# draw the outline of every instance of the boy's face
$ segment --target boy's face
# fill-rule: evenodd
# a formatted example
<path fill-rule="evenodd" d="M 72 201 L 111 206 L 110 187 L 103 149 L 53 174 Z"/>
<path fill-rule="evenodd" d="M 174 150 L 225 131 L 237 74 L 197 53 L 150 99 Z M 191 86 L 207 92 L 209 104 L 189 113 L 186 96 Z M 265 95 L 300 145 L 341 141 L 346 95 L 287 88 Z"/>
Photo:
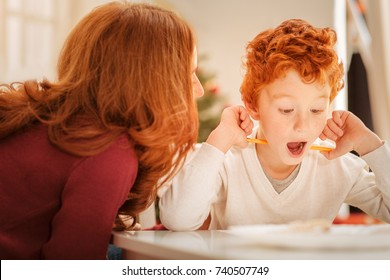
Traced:
<path fill-rule="evenodd" d="M 328 84 L 322 85 L 316 82 L 308 84 L 304 82 L 296 71 L 290 70 L 285 77 L 280 78 L 265 87 L 260 93 L 258 103 L 256 108 L 249 108 L 252 118 L 260 121 L 260 129 L 256 138 L 266 139 L 269 143 L 260 148 L 267 150 L 268 154 L 273 156 L 273 159 L 287 165 L 295 165 L 302 161 L 303 157 L 309 149 L 311 144 L 319 137 L 326 123 L 329 105 L 330 88 Z"/>

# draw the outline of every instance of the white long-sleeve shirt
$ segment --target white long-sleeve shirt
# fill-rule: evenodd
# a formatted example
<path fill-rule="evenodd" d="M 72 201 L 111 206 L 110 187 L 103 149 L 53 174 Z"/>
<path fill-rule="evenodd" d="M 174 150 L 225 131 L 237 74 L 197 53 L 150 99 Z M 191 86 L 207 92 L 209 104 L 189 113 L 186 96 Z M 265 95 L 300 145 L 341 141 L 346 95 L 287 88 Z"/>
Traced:
<path fill-rule="evenodd" d="M 163 224 L 170 230 L 194 230 L 200 227 L 211 213 L 211 220 L 210 229 L 226 229 L 234 225 L 289 223 L 296 220 L 325 219 L 332 221 L 336 217 L 342 204 L 346 203 L 359 208 L 368 214 L 390 224 L 390 149 L 387 143 L 361 158 L 349 153 L 333 160 L 328 160 L 317 151 L 310 151 L 303 160 L 298 175 L 290 185 L 279 194 L 275 190 L 264 173 L 256 153 L 255 144 L 250 144 L 244 149 L 234 147 L 225 154 L 213 146 L 203 143 L 194 153 L 160 198 L 160 217 Z M 373 172 L 368 171 L 369 166 Z"/>

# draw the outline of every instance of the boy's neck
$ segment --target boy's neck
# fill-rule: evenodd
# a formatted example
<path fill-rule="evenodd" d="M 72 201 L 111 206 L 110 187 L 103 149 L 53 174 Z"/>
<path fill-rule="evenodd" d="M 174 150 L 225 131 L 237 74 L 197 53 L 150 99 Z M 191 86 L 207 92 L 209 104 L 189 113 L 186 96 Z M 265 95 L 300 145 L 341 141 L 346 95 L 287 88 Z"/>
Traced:
<path fill-rule="evenodd" d="M 285 179 L 297 168 L 298 164 L 296 165 L 288 165 L 280 163 L 275 157 L 273 157 L 269 149 L 268 150 L 266 145 L 256 144 L 256 150 L 257 156 L 262 167 L 265 173 L 266 173 L 271 177 L 274 179 L 279 180 L 283 180 Z"/>

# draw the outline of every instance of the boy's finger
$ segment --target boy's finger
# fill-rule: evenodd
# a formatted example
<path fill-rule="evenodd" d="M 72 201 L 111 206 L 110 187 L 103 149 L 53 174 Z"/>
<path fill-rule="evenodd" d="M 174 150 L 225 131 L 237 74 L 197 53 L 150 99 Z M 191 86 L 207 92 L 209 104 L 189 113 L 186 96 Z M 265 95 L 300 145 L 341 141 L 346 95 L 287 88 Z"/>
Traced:
<path fill-rule="evenodd" d="M 342 129 L 340 127 L 333 119 L 329 119 L 327 123 L 327 126 L 326 127 L 330 130 L 336 135 L 339 137 L 341 137 L 344 133 Z"/>
<path fill-rule="evenodd" d="M 326 138 L 334 141 L 336 141 L 338 139 L 338 135 L 333 132 L 328 126 L 326 126 L 323 131 L 321 135 L 323 135 L 326 140 Z M 324 140 L 323 138 L 322 140 Z"/>
<path fill-rule="evenodd" d="M 322 132 L 319 137 L 321 140 L 326 140 L 327 138 L 323 132 Z"/>
<path fill-rule="evenodd" d="M 343 124 L 343 121 L 341 116 L 342 114 L 342 112 L 337 111 L 333 111 L 335 112 L 332 112 L 332 119 L 340 128 Z"/>

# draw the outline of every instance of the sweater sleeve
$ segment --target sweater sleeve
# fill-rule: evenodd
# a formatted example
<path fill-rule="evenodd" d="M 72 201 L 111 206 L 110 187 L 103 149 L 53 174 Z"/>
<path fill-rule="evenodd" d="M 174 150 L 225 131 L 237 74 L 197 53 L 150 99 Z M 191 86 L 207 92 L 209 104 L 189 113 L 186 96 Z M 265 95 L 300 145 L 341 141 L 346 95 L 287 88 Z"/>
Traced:
<path fill-rule="evenodd" d="M 390 149 L 386 142 L 381 147 L 363 156 L 362 158 L 369 166 L 372 172 L 363 172 L 359 177 L 350 195 L 351 201 L 346 202 L 359 208 L 368 214 L 385 222 L 390 223 Z M 357 201 L 357 205 L 353 204 Z"/>
<path fill-rule="evenodd" d="M 138 163 L 133 150 L 113 147 L 99 155 L 87 158 L 74 167 L 64 188 L 61 198 L 61 207 L 52 221 L 52 235 L 43 248 L 42 258 L 55 259 L 105 259 L 115 217 L 119 208 L 123 204 L 136 177 L 138 167 Z"/>
<path fill-rule="evenodd" d="M 178 231 L 195 230 L 202 225 L 209 215 L 211 204 L 215 198 L 221 186 L 222 182 L 219 175 L 219 171 L 222 167 L 225 156 L 220 150 L 204 142 L 199 150 L 195 151 L 193 157 L 186 163 L 182 169 L 173 180 L 172 183 L 161 196 L 159 205 L 161 221 L 167 229 Z"/>

